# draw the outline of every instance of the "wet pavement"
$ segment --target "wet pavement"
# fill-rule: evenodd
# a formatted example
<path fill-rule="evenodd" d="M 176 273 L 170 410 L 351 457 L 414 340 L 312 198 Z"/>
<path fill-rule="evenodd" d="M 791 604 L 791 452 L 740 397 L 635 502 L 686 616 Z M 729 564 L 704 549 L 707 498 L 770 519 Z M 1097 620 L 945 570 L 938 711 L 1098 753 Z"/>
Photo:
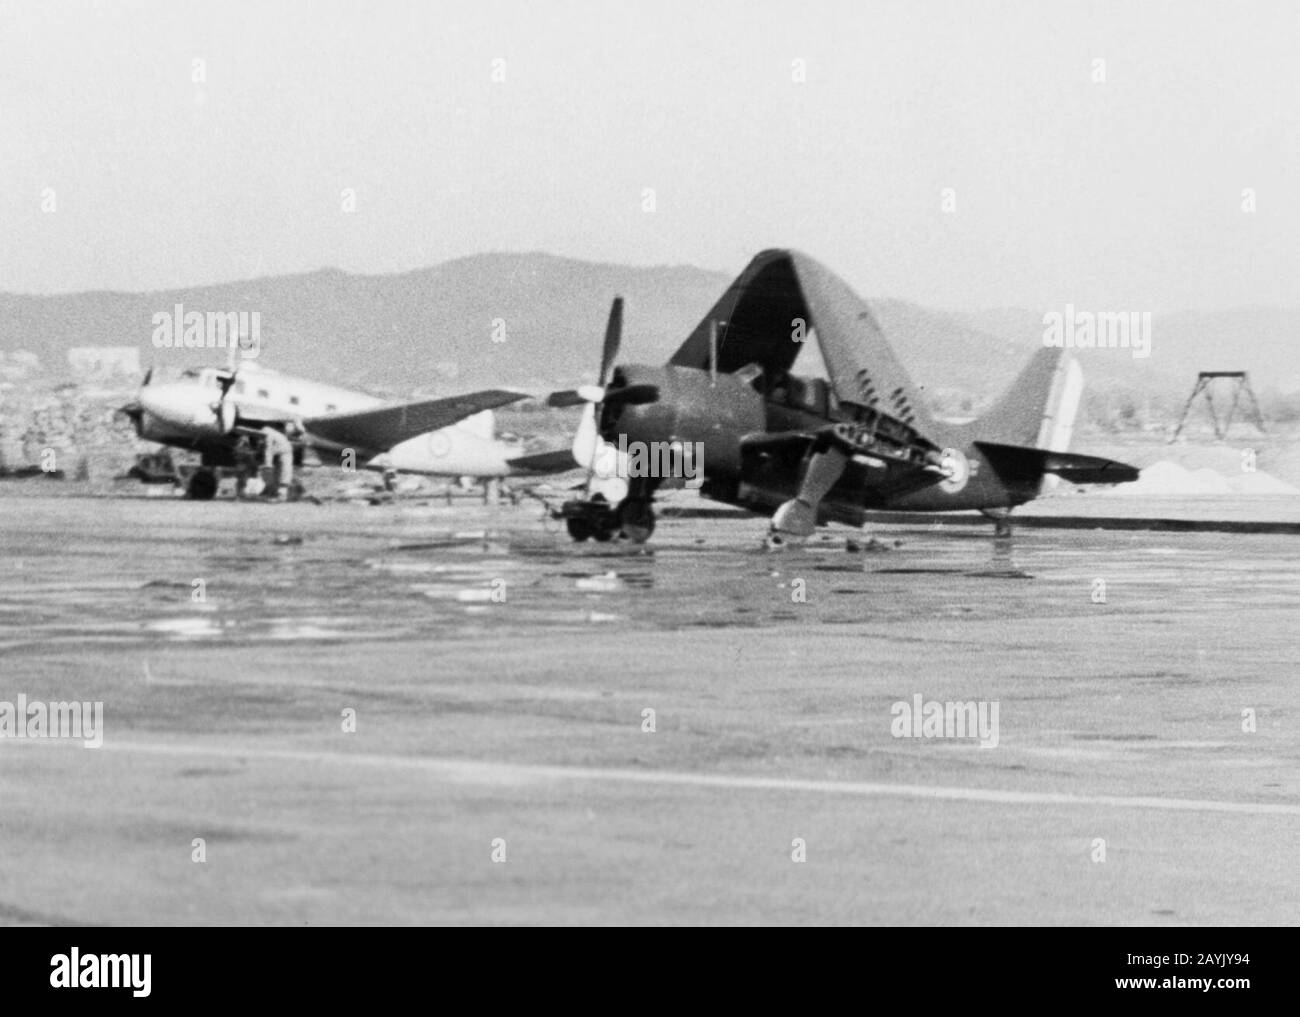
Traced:
<path fill-rule="evenodd" d="M 1300 776 L 1293 629 L 1300 604 L 1300 541 L 1291 536 L 1026 529 L 995 547 L 990 529 L 884 524 L 862 534 L 836 527 L 803 548 L 766 553 L 761 519 L 664 518 L 649 545 L 575 544 L 538 507 L 197 504 L 164 499 L 5 498 L 0 577 L 0 700 L 103 701 L 104 747 L 67 740 L 0 739 L 0 923 L 256 923 L 447 922 L 1280 923 L 1300 920 Z M 998 704 L 996 747 L 963 736 L 896 737 L 895 714 L 918 695 L 925 701 Z"/>

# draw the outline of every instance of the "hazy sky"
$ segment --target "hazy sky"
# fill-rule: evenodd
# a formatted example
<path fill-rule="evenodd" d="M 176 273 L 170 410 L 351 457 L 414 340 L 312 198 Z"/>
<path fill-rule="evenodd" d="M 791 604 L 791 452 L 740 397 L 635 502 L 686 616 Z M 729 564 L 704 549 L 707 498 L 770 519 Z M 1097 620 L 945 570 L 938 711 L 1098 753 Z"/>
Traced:
<path fill-rule="evenodd" d="M 1300 128 L 1300 3 L 1014 2 L 582 2 L 255 2 L 51 3 L 0 3 L 0 290 L 46 293 L 98 288 L 141 290 L 335 267 L 366 274 L 407 270 L 482 251 L 541 250 L 578 258 L 640 264 L 686 263 L 733 272 L 764 246 L 798 246 L 827 263 L 869 298 L 893 296 L 957 310 L 1005 306 L 1163 310 L 1265 304 L 1300 306 Z M 1243 189 L 1254 189 L 1255 212 L 1243 211 Z M 356 191 L 355 212 L 342 211 L 346 188 Z M 955 211 L 943 211 L 944 188 L 955 191 Z"/>

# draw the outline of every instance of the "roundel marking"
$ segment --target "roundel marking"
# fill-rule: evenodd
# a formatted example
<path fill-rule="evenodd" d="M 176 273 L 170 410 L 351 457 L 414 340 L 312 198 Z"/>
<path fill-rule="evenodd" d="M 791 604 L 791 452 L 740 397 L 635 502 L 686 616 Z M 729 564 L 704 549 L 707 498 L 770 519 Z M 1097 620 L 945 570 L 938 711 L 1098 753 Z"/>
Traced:
<path fill-rule="evenodd" d="M 960 450 L 953 448 L 945 448 L 941 454 L 940 465 L 945 473 L 945 479 L 940 482 L 939 487 L 947 493 L 956 493 L 964 489 L 971 475 L 971 466 L 966 456 Z"/>
<path fill-rule="evenodd" d="M 428 436 L 428 446 L 430 454 L 436 458 L 441 458 L 446 456 L 451 450 L 451 441 L 447 434 L 440 430 L 431 432 Z"/>

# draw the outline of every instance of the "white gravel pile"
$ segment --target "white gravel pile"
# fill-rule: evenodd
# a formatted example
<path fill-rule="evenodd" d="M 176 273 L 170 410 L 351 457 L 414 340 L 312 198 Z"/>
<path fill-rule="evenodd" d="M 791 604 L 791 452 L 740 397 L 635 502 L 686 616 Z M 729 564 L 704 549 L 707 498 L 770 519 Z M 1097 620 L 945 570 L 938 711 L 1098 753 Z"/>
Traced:
<path fill-rule="evenodd" d="M 1191 470 L 1171 461 L 1160 461 L 1142 469 L 1139 481 L 1115 486 L 1109 493 L 1120 496 L 1154 497 L 1173 496 L 1274 495 L 1289 495 L 1300 494 L 1300 489 L 1259 470 L 1231 475 L 1225 475 L 1207 467 Z"/>

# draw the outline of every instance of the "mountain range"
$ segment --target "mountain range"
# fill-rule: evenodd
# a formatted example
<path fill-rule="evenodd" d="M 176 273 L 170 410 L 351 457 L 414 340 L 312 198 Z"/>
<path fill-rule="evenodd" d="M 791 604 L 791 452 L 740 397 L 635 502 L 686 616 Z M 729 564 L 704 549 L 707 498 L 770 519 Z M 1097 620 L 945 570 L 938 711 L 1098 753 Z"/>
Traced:
<path fill-rule="evenodd" d="M 617 294 L 626 299 L 622 360 L 657 363 L 667 358 L 729 284 L 731 275 L 687 266 L 636 267 L 586 262 L 540 253 L 488 253 L 401 274 L 357 275 L 334 269 L 149 293 L 89 292 L 49 297 L 0 293 L 0 350 L 13 362 L 18 351 L 37 355 L 46 378 L 69 374 L 69 348 L 138 346 L 142 365 L 170 369 L 224 360 L 223 352 L 154 348 L 153 316 L 182 303 L 186 310 L 261 312 L 262 363 L 280 370 L 391 395 L 438 393 L 488 385 L 518 385 L 540 390 L 594 379 L 609 302 Z M 1218 312 L 1185 312 L 1153 315 L 1151 356 L 1136 360 L 1130 350 L 1084 350 L 1080 354 L 1092 395 L 1121 392 L 1172 405 L 1187 396 L 1200 369 L 1250 370 L 1257 391 L 1300 392 L 1300 310 L 1258 307 Z M 977 410 L 1005 386 L 1043 340 L 1045 312 L 1056 310 L 1001 309 L 968 313 L 942 312 L 900 299 L 874 299 L 866 295 L 888 338 L 922 389 L 946 411 Z"/>

